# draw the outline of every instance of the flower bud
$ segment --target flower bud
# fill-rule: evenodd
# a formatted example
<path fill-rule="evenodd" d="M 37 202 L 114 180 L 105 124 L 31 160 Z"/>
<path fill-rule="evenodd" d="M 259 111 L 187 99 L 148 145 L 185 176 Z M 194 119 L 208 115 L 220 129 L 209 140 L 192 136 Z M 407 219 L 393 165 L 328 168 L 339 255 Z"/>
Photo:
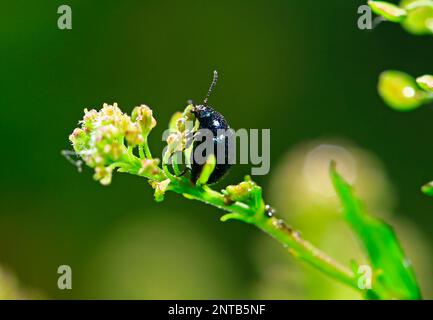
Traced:
<path fill-rule="evenodd" d="M 95 141 L 98 142 L 102 141 L 109 142 L 110 142 L 117 139 L 122 138 L 122 134 L 118 128 L 111 124 L 103 126 L 102 126 L 96 129 L 94 133 L 95 135 Z"/>
<path fill-rule="evenodd" d="M 178 132 L 170 134 L 167 138 L 167 151 L 169 154 L 173 154 L 173 153 L 178 151 L 182 151 L 182 135 Z"/>
<path fill-rule="evenodd" d="M 185 124 L 186 124 L 186 120 L 183 118 L 181 118 L 177 120 L 176 125 L 176 129 L 180 132 L 184 132 L 186 127 Z"/>
<path fill-rule="evenodd" d="M 386 103 L 392 108 L 399 111 L 409 111 L 417 108 L 423 104 L 426 96 L 424 92 L 418 88 L 418 85 L 412 77 L 405 73 L 397 71 L 385 71 L 380 76 L 378 87 L 379 93 Z"/>
<path fill-rule="evenodd" d="M 223 190 L 224 195 L 230 200 L 233 201 L 247 202 L 253 200 L 255 201 L 260 199 L 255 199 L 257 195 L 257 197 L 261 197 L 261 187 L 259 186 L 253 181 L 248 177 L 244 181 L 236 185 L 231 185 L 227 186 L 225 190 Z"/>
<path fill-rule="evenodd" d="M 403 9 L 398 6 L 394 5 L 394 4 L 382 1 L 368 1 L 368 4 L 375 13 L 382 16 L 389 21 L 398 23 L 403 21 L 406 18 L 407 14 L 406 10 Z"/>
<path fill-rule="evenodd" d="M 432 181 L 428 183 L 424 185 L 423 185 L 421 189 L 424 194 L 431 196 L 433 196 L 433 181 Z"/>
<path fill-rule="evenodd" d="M 155 181 L 151 180 L 149 182 L 151 185 L 155 190 L 154 194 L 155 200 L 156 202 L 160 202 L 164 200 L 164 196 L 167 189 L 170 183 L 170 179 L 167 179 L 160 182 Z"/>
<path fill-rule="evenodd" d="M 116 103 L 112 105 L 107 105 L 109 104 L 104 103 L 103 108 L 99 111 L 98 116 L 98 123 L 97 121 L 98 126 L 112 125 L 116 127 L 120 130 L 121 129 L 119 126 L 119 122 L 123 119 L 124 115 Z"/>
<path fill-rule="evenodd" d="M 175 112 L 172 116 L 169 122 L 169 129 L 174 130 L 172 131 L 178 130 L 177 123 L 178 120 L 182 118 L 182 112 Z"/>
<path fill-rule="evenodd" d="M 402 23 L 402 26 L 408 31 L 414 34 L 418 35 L 429 34 L 433 34 L 433 0 L 402 0 L 401 5 L 407 12 L 407 16 Z"/>
<path fill-rule="evenodd" d="M 237 185 L 230 185 L 226 187 L 226 195 L 230 197 L 231 200 L 236 201 L 245 201 L 249 196 L 249 191 L 250 193 L 252 187 L 250 182 L 242 182 Z"/>
<path fill-rule="evenodd" d="M 95 167 L 95 172 L 93 176 L 94 179 L 98 181 L 103 185 L 108 185 L 111 183 L 112 177 L 112 168 L 110 167 L 99 166 Z"/>
<path fill-rule="evenodd" d="M 88 145 L 90 137 L 89 136 L 84 130 L 79 128 L 75 128 L 73 132 L 69 137 L 69 139 L 71 142 L 75 151 L 75 152 L 79 153 L 84 150 L 88 149 Z"/>
<path fill-rule="evenodd" d="M 133 109 L 131 117 L 132 121 L 137 122 L 140 126 L 141 127 L 143 136 L 146 137 L 149 133 L 156 125 L 156 121 L 153 117 L 153 113 L 151 109 L 147 106 L 145 105 L 140 105 L 142 106 L 138 106 Z"/>
<path fill-rule="evenodd" d="M 133 146 L 140 145 L 144 143 L 144 139 L 142 135 L 141 128 L 137 123 L 131 123 L 125 131 L 125 138 L 128 144 L 128 145 Z"/>
<path fill-rule="evenodd" d="M 123 155 L 127 153 L 126 148 L 121 141 L 123 136 L 119 129 L 113 125 L 109 125 L 103 126 L 95 130 L 94 135 L 94 146 L 96 150 L 95 156 L 101 156 L 106 164 L 119 160 Z"/>
<path fill-rule="evenodd" d="M 139 175 L 151 175 L 153 176 L 158 175 L 159 171 L 158 167 L 159 161 L 158 159 L 145 159 L 141 160 L 141 166 L 138 172 Z"/>
<path fill-rule="evenodd" d="M 416 81 L 420 87 L 424 90 L 429 92 L 433 92 L 433 76 L 431 75 L 424 75 L 422 76 L 417 78 Z"/>
<path fill-rule="evenodd" d="M 185 109 L 183 113 L 183 117 L 184 117 L 186 121 L 193 121 L 195 120 L 195 116 L 193 112 L 192 111 L 194 107 L 192 104 L 189 104 Z"/>
<path fill-rule="evenodd" d="M 98 112 L 96 110 L 92 109 L 89 111 L 87 108 L 83 110 L 85 113 L 82 121 L 79 122 L 83 124 L 83 128 L 87 129 L 88 130 L 93 130 L 95 127 L 95 123 L 97 120 L 99 116 Z"/>

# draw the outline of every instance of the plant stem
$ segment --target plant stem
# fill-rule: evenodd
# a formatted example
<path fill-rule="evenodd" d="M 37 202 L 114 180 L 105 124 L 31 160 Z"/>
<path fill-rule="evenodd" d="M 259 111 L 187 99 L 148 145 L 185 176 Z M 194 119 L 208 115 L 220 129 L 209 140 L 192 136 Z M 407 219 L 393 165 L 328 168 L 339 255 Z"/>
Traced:
<path fill-rule="evenodd" d="M 307 241 L 302 238 L 298 232 L 290 227 L 281 219 L 274 217 L 268 217 L 265 213 L 264 203 L 258 209 L 253 208 L 242 202 L 229 203 L 223 194 L 212 189 L 206 185 L 201 187 L 192 184 L 188 179 L 175 177 L 171 174 L 168 176 L 171 180 L 168 190 L 181 194 L 188 199 L 200 201 L 230 213 L 222 218 L 223 221 L 233 218 L 254 225 L 258 228 L 272 237 L 282 244 L 294 257 L 305 262 L 320 271 L 357 290 L 359 290 L 357 283 L 357 276 L 348 268 L 336 261 L 325 253 Z M 139 175 L 137 170 L 131 169 L 126 171 L 131 174 Z M 163 176 L 159 181 L 166 179 Z M 160 172 L 167 174 L 166 170 Z"/>
<path fill-rule="evenodd" d="M 309 242 L 303 239 L 298 232 L 287 226 L 283 220 L 275 217 L 269 217 L 264 214 L 264 207 L 256 211 L 243 203 L 237 202 L 227 205 L 224 195 L 207 187 L 200 190 L 194 187 L 183 184 L 179 186 L 172 187 L 172 191 L 182 193 L 187 199 L 194 199 L 211 205 L 223 210 L 230 212 L 239 220 L 252 224 L 277 240 L 295 257 L 307 263 L 315 268 L 344 283 L 359 291 L 356 275 L 349 269 L 332 258 Z"/>
<path fill-rule="evenodd" d="M 147 135 L 145 138 L 145 140 L 142 146 L 143 146 L 144 150 L 144 151 L 146 158 L 151 159 L 152 159 L 152 156 L 148 143 Z"/>
<path fill-rule="evenodd" d="M 140 145 L 138 146 L 139 154 L 140 159 L 144 159 L 145 158 L 144 149 L 143 151 L 143 147 L 144 146 Z"/>
<path fill-rule="evenodd" d="M 179 158 L 178 160 L 179 153 L 174 153 L 172 156 L 172 164 L 174 172 L 176 176 L 180 176 L 181 172 L 179 168 L 178 162 Z"/>
<path fill-rule="evenodd" d="M 349 269 L 333 259 L 322 251 L 314 246 L 309 242 L 303 239 L 298 232 L 286 225 L 283 220 L 272 217 L 270 218 L 257 220 L 254 225 L 280 242 L 292 255 L 301 260 L 324 272 L 330 276 L 358 290 L 356 275 Z"/>

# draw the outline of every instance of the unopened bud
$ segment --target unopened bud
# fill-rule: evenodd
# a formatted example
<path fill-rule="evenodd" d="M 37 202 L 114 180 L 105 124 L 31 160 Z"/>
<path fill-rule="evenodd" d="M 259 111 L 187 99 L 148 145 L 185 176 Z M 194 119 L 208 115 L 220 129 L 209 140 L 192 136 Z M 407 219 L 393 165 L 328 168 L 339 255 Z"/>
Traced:
<path fill-rule="evenodd" d="M 182 119 L 182 112 L 175 112 L 172 116 L 169 122 L 169 129 L 173 130 L 177 130 L 177 122 L 181 117 Z"/>
<path fill-rule="evenodd" d="M 236 185 L 231 185 L 227 186 L 223 193 L 232 201 L 239 201 L 244 202 L 248 201 L 252 199 L 256 196 L 261 196 L 261 187 L 259 186 L 253 181 L 248 177 L 244 181 Z"/>
<path fill-rule="evenodd" d="M 132 121 L 137 122 L 141 127 L 143 136 L 147 136 L 152 129 L 156 126 L 156 121 L 153 117 L 153 113 L 151 109 L 147 106 L 146 105 L 143 105 L 136 107 L 133 109 L 131 117 Z"/>
<path fill-rule="evenodd" d="M 182 151 L 182 137 L 180 133 L 176 132 L 171 134 L 167 137 L 167 147 L 168 145 L 167 153 L 168 151 L 170 155 L 171 154 L 178 151 Z"/>
<path fill-rule="evenodd" d="M 111 183 L 112 175 L 112 168 L 110 167 L 99 166 L 95 167 L 95 172 L 93 176 L 94 179 L 98 181 L 103 185 L 108 185 Z"/>
<path fill-rule="evenodd" d="M 144 139 L 142 135 L 141 127 L 136 123 L 130 123 L 129 127 L 126 129 L 125 134 L 125 138 L 128 144 L 128 145 L 133 146 L 140 145 L 144 143 Z"/>
<path fill-rule="evenodd" d="M 83 130 L 77 127 L 69 137 L 69 139 L 71 142 L 75 151 L 78 153 L 88 148 L 88 143 L 90 138 L 88 134 Z"/>
<path fill-rule="evenodd" d="M 385 71 L 380 75 L 378 87 L 379 93 L 386 103 L 392 108 L 399 111 L 409 111 L 417 108 L 423 104 L 426 96 L 424 91 L 420 90 L 414 78 L 407 74 L 399 71 Z"/>
<path fill-rule="evenodd" d="M 98 112 L 96 110 L 92 109 L 89 111 L 88 109 L 84 109 L 84 113 L 83 119 L 81 122 L 83 125 L 83 127 L 89 130 L 91 130 L 95 128 L 95 123 L 97 120 L 99 116 Z"/>
<path fill-rule="evenodd" d="M 143 159 L 141 162 L 141 167 L 138 172 L 139 175 L 157 175 L 159 172 L 158 168 L 159 160 L 157 159 Z"/>
<path fill-rule="evenodd" d="M 424 75 L 422 76 L 417 78 L 416 81 L 420 87 L 424 90 L 429 92 L 433 92 L 433 76 L 431 75 Z"/>
<path fill-rule="evenodd" d="M 407 14 L 406 10 L 405 10 L 394 4 L 382 1 L 368 1 L 368 4 L 372 9 L 375 13 L 382 16 L 389 21 L 394 22 L 401 22 L 406 18 Z"/>
<path fill-rule="evenodd" d="M 402 26 L 408 31 L 414 34 L 418 35 L 429 34 L 433 34 L 433 0 L 411 1 L 406 0 L 402 2 L 402 6 L 407 10 L 407 16 L 402 23 Z"/>
<path fill-rule="evenodd" d="M 149 182 L 151 185 L 155 190 L 154 194 L 155 200 L 155 201 L 160 202 L 164 200 L 164 196 L 167 189 L 170 183 L 170 179 L 167 179 L 160 182 L 158 182 L 150 180 Z"/>

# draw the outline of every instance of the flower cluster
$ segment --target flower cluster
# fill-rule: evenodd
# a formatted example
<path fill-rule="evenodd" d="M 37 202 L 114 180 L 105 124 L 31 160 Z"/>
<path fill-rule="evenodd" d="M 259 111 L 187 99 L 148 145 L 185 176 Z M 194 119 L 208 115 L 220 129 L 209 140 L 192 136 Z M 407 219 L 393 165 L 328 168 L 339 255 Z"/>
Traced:
<path fill-rule="evenodd" d="M 263 205 L 264 205 L 262 197 L 262 188 L 253 181 L 250 176 L 246 176 L 243 181 L 236 185 L 230 185 L 225 188 L 222 192 L 228 204 L 232 203 L 237 201 L 245 203 L 256 210 L 264 210 Z"/>
<path fill-rule="evenodd" d="M 80 126 L 73 131 L 69 138 L 76 154 L 90 167 L 94 169 L 94 179 L 105 185 L 111 184 L 113 171 L 124 172 L 148 178 L 150 184 L 155 191 L 155 199 L 158 203 L 163 200 L 167 190 L 185 190 L 192 187 L 201 190 L 208 180 L 215 168 L 216 162 L 215 156 L 209 156 L 194 186 L 186 175 L 185 177 L 179 168 L 180 164 L 190 165 L 188 161 L 193 148 L 192 139 L 199 125 L 191 111 L 193 105 L 188 105 L 183 112 L 176 112 L 172 117 L 169 124 L 169 129 L 166 140 L 167 144 L 162 161 L 162 167 L 159 167 L 159 160 L 152 158 L 147 143 L 149 132 L 157 125 L 150 108 L 143 104 L 134 108 L 130 116 L 123 112 L 115 102 L 113 105 L 106 104 L 98 111 L 93 109 L 89 110 L 85 109 L 83 119 L 79 122 Z M 264 210 L 261 188 L 248 175 L 244 181 L 236 185 L 231 185 L 222 191 L 221 196 L 227 206 L 239 202 L 246 204 L 255 212 Z M 178 155 L 183 155 L 186 163 L 179 163 Z M 135 148 L 138 148 L 138 158 L 134 153 Z"/>
<path fill-rule="evenodd" d="M 133 154 L 133 148 L 137 146 L 140 148 L 147 146 L 147 137 L 149 133 L 156 125 L 156 121 L 153 117 L 151 109 L 144 105 L 135 107 L 131 117 L 120 110 L 116 103 L 112 105 L 104 104 L 100 111 L 84 109 L 85 114 L 83 118 L 80 122 L 80 127 L 76 128 L 69 137 L 76 154 L 82 158 L 86 164 L 95 170 L 94 178 L 104 185 L 108 185 L 111 181 L 112 173 L 114 168 L 120 168 L 127 163 L 130 167 L 133 164 L 137 167 L 138 173 L 156 174 L 158 162 L 153 159 L 138 159 Z"/>
<path fill-rule="evenodd" d="M 167 148 L 165 157 L 166 161 L 171 156 L 177 152 L 185 152 L 186 154 L 190 151 L 191 147 L 191 139 L 194 133 L 197 129 L 197 123 L 193 114 L 190 110 L 194 107 L 192 105 L 188 105 L 183 112 L 178 112 L 174 113 L 170 120 L 169 125 L 170 134 L 168 136 L 166 140 L 167 142 Z M 188 157 L 185 158 L 189 159 Z"/>

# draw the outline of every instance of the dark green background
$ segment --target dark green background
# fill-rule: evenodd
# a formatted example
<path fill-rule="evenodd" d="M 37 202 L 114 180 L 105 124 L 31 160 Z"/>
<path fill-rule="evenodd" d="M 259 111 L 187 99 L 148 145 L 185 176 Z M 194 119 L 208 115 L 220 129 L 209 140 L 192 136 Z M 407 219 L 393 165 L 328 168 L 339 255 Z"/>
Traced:
<path fill-rule="evenodd" d="M 155 153 L 163 147 L 160 137 L 172 113 L 183 108 L 187 99 L 201 100 L 209 85 L 212 70 L 219 69 L 221 79 L 210 102 L 229 120 L 233 128 L 271 128 L 271 169 L 285 152 L 301 141 L 326 137 L 343 137 L 376 154 L 384 163 L 398 195 L 397 213 L 412 221 L 426 234 L 432 247 L 433 200 L 421 194 L 418 187 L 433 177 L 433 151 L 431 147 L 432 107 L 427 107 L 411 113 L 401 114 L 388 109 L 377 96 L 376 85 L 379 73 L 386 69 L 401 69 L 416 76 L 433 71 L 433 42 L 431 37 L 414 37 L 397 26 L 386 22 L 374 31 L 362 31 L 357 28 L 357 7 L 365 1 L 289 1 L 285 0 L 211 1 L 19 1 L 3 1 L 0 7 L 0 131 L 1 135 L 0 214 L 0 263 L 13 271 L 24 285 L 40 289 L 51 298 L 99 298 L 99 294 L 92 289 L 93 283 L 80 281 L 89 271 L 86 265 L 112 228 L 131 216 L 143 217 L 149 213 L 180 217 L 204 230 L 236 267 L 232 271 L 239 283 L 222 298 L 251 298 L 250 287 L 259 274 L 251 259 L 251 240 L 263 236 L 251 227 L 238 223 L 220 223 L 218 210 L 170 194 L 162 205 L 152 202 L 152 191 L 144 180 L 128 175 L 115 175 L 111 187 L 102 187 L 92 180 L 90 169 L 80 174 L 60 155 L 60 150 L 69 148 L 68 136 L 80 118 L 84 107 L 99 107 L 104 102 L 117 102 L 128 113 L 135 105 L 146 103 L 153 108 L 158 125 L 152 135 L 151 146 Z M 74 290 L 65 293 L 56 289 L 57 268 L 61 264 L 70 264 L 74 271 Z M 71 5 L 73 13 L 73 29 L 65 32 L 57 28 L 57 9 L 60 4 Z M 236 182 L 249 172 L 248 166 L 236 166 L 224 183 Z M 255 177 L 265 188 L 273 172 L 269 176 Z M 205 282 L 195 296 L 207 289 Z M 199 255 L 196 262 L 200 268 Z"/>

